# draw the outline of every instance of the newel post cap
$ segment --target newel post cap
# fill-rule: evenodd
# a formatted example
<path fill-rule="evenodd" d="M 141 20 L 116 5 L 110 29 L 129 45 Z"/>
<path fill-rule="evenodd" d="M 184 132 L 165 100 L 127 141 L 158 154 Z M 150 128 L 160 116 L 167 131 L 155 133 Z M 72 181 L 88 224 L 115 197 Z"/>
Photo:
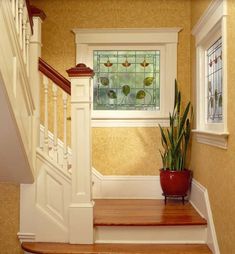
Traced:
<path fill-rule="evenodd" d="M 76 66 L 69 69 L 67 71 L 69 77 L 93 77 L 94 75 L 94 71 L 90 68 L 85 65 L 86 64 L 80 63 L 76 65 Z"/>

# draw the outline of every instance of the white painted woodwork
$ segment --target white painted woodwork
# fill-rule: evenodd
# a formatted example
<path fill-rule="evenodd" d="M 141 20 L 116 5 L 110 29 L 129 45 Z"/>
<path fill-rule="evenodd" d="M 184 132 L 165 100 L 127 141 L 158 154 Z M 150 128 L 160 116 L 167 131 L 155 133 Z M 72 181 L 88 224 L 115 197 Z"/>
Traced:
<path fill-rule="evenodd" d="M 123 176 L 107 175 L 103 175 L 93 168 L 93 172 L 92 176 L 93 182 L 93 195 L 94 199 L 101 198 L 113 199 L 117 198 L 124 199 L 163 199 L 162 192 L 160 185 L 160 180 L 159 176 Z"/>
<path fill-rule="evenodd" d="M 192 183 L 190 199 L 190 202 L 199 213 L 200 214 L 207 220 L 207 235 L 206 242 L 207 244 L 214 254 L 220 254 L 219 246 L 218 243 L 214 224 L 213 220 L 212 211 L 210 205 L 209 197 L 207 189 L 194 179 L 193 179 Z"/>
<path fill-rule="evenodd" d="M 23 0 L 19 0 L 18 14 L 19 22 L 19 39 L 21 50 L 23 46 L 22 40 L 24 39 L 22 39 L 23 37 L 23 6 L 24 2 Z"/>
<path fill-rule="evenodd" d="M 26 27 L 27 21 L 27 9 L 25 5 L 23 9 L 22 22 L 22 50 L 24 62 L 26 63 L 26 33 L 27 25 Z"/>
<path fill-rule="evenodd" d="M 146 29 L 74 29 L 76 46 L 76 63 L 84 63 L 88 66 L 93 66 L 93 50 L 160 50 L 160 108 L 153 111 L 136 110 L 92 110 L 92 125 L 98 127 L 155 127 L 158 123 L 166 125 L 168 124 L 168 113 L 173 109 L 174 95 L 174 85 L 177 74 L 177 52 L 178 34 L 181 28 L 164 28 Z M 93 97 L 93 90 L 91 94 Z"/>
<path fill-rule="evenodd" d="M 44 140 L 43 149 L 44 151 L 48 156 L 49 152 L 48 135 L 48 86 L 49 82 L 48 78 L 44 75 L 43 76 L 44 93 Z"/>
<path fill-rule="evenodd" d="M 128 244 L 132 243 L 137 244 L 190 244 L 205 244 L 206 240 L 207 230 L 206 226 L 156 226 L 158 227 L 148 226 L 149 227 L 143 226 L 140 227 L 136 226 L 133 227 L 129 226 L 109 226 L 99 226 L 95 228 L 95 243 L 124 243 Z"/>
<path fill-rule="evenodd" d="M 16 8 L 15 10 L 16 6 L 15 8 L 16 4 L 16 1 L 15 0 L 11 0 L 12 8 L 12 12 L 14 20 L 15 20 L 15 14 L 16 16 L 15 12 L 16 14 Z"/>
<path fill-rule="evenodd" d="M 71 189 L 71 175 L 51 159 L 51 157 L 47 156 L 39 149 L 37 152 L 37 157 L 41 165 L 38 169 L 38 179 L 33 188 L 28 185 L 21 186 L 23 204 L 21 208 L 24 219 L 22 227 L 19 236 L 26 237 L 28 233 L 35 234 L 36 241 L 57 241 L 62 242 L 61 238 L 68 239 L 69 229 L 69 224 L 62 227 L 57 227 L 61 222 L 62 206 L 66 212 L 66 208 L 70 212 L 70 203 L 61 205 L 61 202 L 66 202 L 66 198 L 62 201 L 62 198 L 57 197 L 54 203 L 50 203 L 49 197 L 49 209 L 45 203 L 45 198 L 38 196 L 39 195 L 45 196 L 45 192 L 46 188 L 53 193 L 48 193 L 48 197 L 56 196 L 59 191 L 58 189 L 63 188 L 67 189 L 69 181 Z M 119 229 L 113 229 L 113 227 L 98 227 L 95 231 L 95 242 L 106 242 L 108 243 L 117 242 L 162 243 L 197 243 L 206 242 L 212 250 L 216 250 L 218 246 L 214 229 L 213 219 L 210 208 L 208 196 L 205 188 L 193 180 L 190 201 L 200 214 L 208 220 L 208 228 L 202 226 L 186 228 L 182 227 L 178 230 L 168 227 L 159 231 L 151 227 L 148 232 L 144 227 L 134 230 L 128 227 L 122 228 L 123 232 Z M 159 176 L 103 176 L 93 168 L 93 193 L 96 198 L 162 198 Z M 33 209 L 39 211 L 32 217 L 39 216 L 38 228 L 27 218 L 31 218 Z M 58 139 L 59 161 L 63 156 L 63 143 Z M 45 178 L 45 174 L 49 175 L 49 181 L 54 182 L 47 187 L 46 186 Z M 47 235 L 47 239 L 44 235 L 44 230 L 51 232 L 51 227 L 53 227 L 54 232 L 51 236 Z M 53 144 L 53 134 L 49 132 L 49 140 Z M 44 137 L 43 130 L 45 129 L 41 126 L 41 136 Z M 69 159 L 71 156 L 71 150 L 68 149 Z M 39 186 L 36 192 L 39 194 L 35 194 L 35 189 L 37 185 Z M 87 212 L 85 207 L 82 217 Z M 34 196 L 37 196 L 37 201 L 35 204 Z M 58 187 L 65 184 L 67 187 Z M 24 212 L 30 210 L 30 214 Z M 27 226 L 29 230 L 23 230 Z M 63 230 L 65 226 L 67 233 Z M 97 186 L 97 177 L 99 181 Z M 213 253 L 219 254 L 219 251 Z M 50 178 L 51 174 L 54 178 Z M 77 213 L 73 216 L 76 217 Z M 29 238 L 32 236 L 29 234 Z"/>
<path fill-rule="evenodd" d="M 37 17 L 33 17 L 33 22 L 34 26 L 33 27 L 34 31 L 33 35 L 29 38 L 29 57 L 28 55 L 29 60 L 28 64 L 29 74 L 29 78 L 35 105 L 35 108 L 33 118 L 33 139 L 32 141 L 33 145 L 34 163 L 34 167 L 36 167 L 36 149 L 40 144 L 40 131 L 38 131 L 40 128 L 40 89 L 42 85 L 41 81 L 42 77 L 38 70 L 38 59 L 41 55 L 41 26 L 42 22 L 41 18 Z M 29 27 L 28 33 L 29 33 L 31 28 Z"/>
<path fill-rule="evenodd" d="M 56 164 L 51 157 L 45 155 L 45 154 L 41 149 L 37 149 L 37 175 L 35 183 L 29 185 L 27 184 L 21 185 L 21 195 L 20 199 L 21 204 L 20 211 L 20 232 L 17 234 L 20 240 L 26 241 L 31 239 L 35 241 L 41 241 L 45 242 L 49 241 L 56 242 L 68 242 L 69 236 L 68 226 L 69 212 L 69 207 L 71 196 L 71 176 Z"/>
<path fill-rule="evenodd" d="M 1 171 L 0 178 L 2 181 L 27 182 L 32 182 L 34 170 L 33 168 L 32 135 L 32 118 L 34 110 L 34 103 L 29 80 L 24 62 L 17 29 L 16 22 L 18 22 L 18 1 L 15 1 L 14 5 L 9 1 L 1 1 L 0 16 L 0 29 L 1 33 L 0 48 L 0 62 L 1 96 L 0 100 L 2 104 L 5 103 L 5 106 L 1 105 L 1 109 L 5 109 L 1 118 L 5 125 L 1 125 L 1 134 L 5 133 L 2 140 L 4 148 L 0 152 Z M 14 6 L 17 12 L 11 11 Z M 10 118 L 6 116 L 8 111 L 10 117 Z M 3 131 L 7 126 L 8 130 Z M 11 130 L 12 134 L 7 133 Z M 9 155 L 5 154 L 8 150 Z M 3 141 L 7 139 L 7 143 Z"/>
<path fill-rule="evenodd" d="M 93 205 L 91 188 L 92 190 L 91 169 L 91 100 L 91 96 L 90 92 L 91 88 L 91 77 L 71 77 L 71 125 L 72 133 L 71 131 L 72 151 L 72 201 L 70 205 L 69 223 L 70 235 L 69 243 L 88 244 L 93 243 Z"/>
<path fill-rule="evenodd" d="M 54 137 L 53 144 L 53 158 L 56 163 L 58 163 L 58 148 L 57 139 L 58 141 L 57 132 L 57 113 L 57 95 L 58 97 L 57 90 L 58 92 L 57 85 L 53 83 L 52 82 L 53 99 L 53 130 L 54 128 L 53 133 L 54 134 L 53 137 Z"/>
<path fill-rule="evenodd" d="M 213 0 L 192 30 L 192 34 L 195 36 L 196 58 L 196 105 L 197 109 L 196 122 L 196 128 L 194 131 L 197 142 L 203 143 L 209 145 L 215 146 L 220 148 L 227 149 L 227 140 L 229 134 L 227 128 L 227 57 L 227 2 L 224 0 Z M 223 82 L 223 123 L 208 123 L 206 114 L 207 104 L 206 99 L 207 87 L 205 79 L 206 75 L 205 53 L 210 46 L 220 37 L 222 37 L 222 62 L 223 66 L 222 70 Z"/>
<path fill-rule="evenodd" d="M 71 148 L 67 146 L 65 148 L 65 146 L 62 140 L 58 139 L 57 144 L 58 142 L 58 166 L 62 168 L 65 173 L 68 173 L 68 167 L 64 167 L 64 155 L 65 155 L 64 151 L 66 150 L 66 165 L 71 165 L 72 163 L 72 153 Z M 40 147 L 43 147 L 44 135 L 44 126 L 40 125 Z M 49 147 L 52 147 L 53 145 L 53 139 L 54 141 L 53 133 L 49 131 L 48 130 Z M 50 157 L 53 158 L 53 150 L 50 150 Z M 70 174 L 70 171 L 69 172 Z"/>
<path fill-rule="evenodd" d="M 67 97 L 68 97 L 66 92 L 63 91 L 62 97 L 63 101 L 63 165 L 62 163 L 64 170 L 68 170 L 68 156 L 67 139 Z"/>
<path fill-rule="evenodd" d="M 19 14 L 18 16 L 19 12 L 18 10 L 19 6 L 19 0 L 15 0 L 15 13 L 13 13 L 13 16 L 15 14 L 15 25 L 17 33 L 19 34 Z"/>
<path fill-rule="evenodd" d="M 31 29 L 29 21 L 27 21 L 26 26 L 26 50 L 25 54 L 26 62 L 27 75 L 29 76 L 29 71 L 30 65 L 29 61 L 30 61 L 29 57 L 30 53 L 29 49 L 30 45 L 30 39 Z"/>

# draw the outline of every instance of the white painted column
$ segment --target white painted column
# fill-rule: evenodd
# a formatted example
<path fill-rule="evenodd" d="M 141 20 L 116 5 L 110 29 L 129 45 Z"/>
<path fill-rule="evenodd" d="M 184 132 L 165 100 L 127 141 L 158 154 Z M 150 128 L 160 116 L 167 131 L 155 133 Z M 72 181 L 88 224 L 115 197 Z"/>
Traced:
<path fill-rule="evenodd" d="M 33 34 L 30 39 L 29 52 L 29 75 L 30 83 L 34 100 L 35 108 L 33 120 L 32 144 L 33 158 L 34 158 L 33 163 L 35 169 L 35 161 L 36 163 L 35 157 L 36 149 L 39 145 L 40 137 L 40 86 L 44 87 L 43 86 L 41 81 L 41 75 L 38 70 L 38 60 L 41 55 L 41 45 L 42 47 L 41 38 L 41 26 L 43 18 L 39 16 L 35 16 L 37 17 L 33 17 Z"/>
<path fill-rule="evenodd" d="M 91 79 L 94 71 L 87 67 L 83 64 L 79 64 L 75 67 L 67 71 L 71 79 L 71 125 L 72 133 L 71 131 L 72 149 L 72 202 L 70 206 L 69 218 L 70 238 L 70 243 L 83 244 L 89 244 L 93 243 L 93 209 L 94 203 L 92 199 L 91 161 Z"/>

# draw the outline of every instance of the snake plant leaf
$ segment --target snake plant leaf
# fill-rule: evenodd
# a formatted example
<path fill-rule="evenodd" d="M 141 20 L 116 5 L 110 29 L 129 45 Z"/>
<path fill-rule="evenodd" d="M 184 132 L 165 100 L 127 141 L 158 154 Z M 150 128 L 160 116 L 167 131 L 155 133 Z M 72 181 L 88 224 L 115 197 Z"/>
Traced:
<path fill-rule="evenodd" d="M 216 103 L 218 99 L 218 92 L 216 88 L 215 90 L 214 96 L 215 98 Z"/>
<path fill-rule="evenodd" d="M 130 92 L 130 86 L 129 85 L 125 85 L 122 87 L 122 91 L 125 96 L 127 96 Z"/>
<path fill-rule="evenodd" d="M 219 107 L 222 107 L 222 95 L 220 93 L 219 100 Z"/>
<path fill-rule="evenodd" d="M 136 95 L 136 99 L 144 99 L 146 95 L 145 91 L 143 90 L 139 90 Z"/>
<path fill-rule="evenodd" d="M 162 140 L 166 146 L 167 148 L 168 146 L 167 140 L 163 129 L 160 125 L 159 126 L 158 124 L 161 134 Z"/>
<path fill-rule="evenodd" d="M 103 86 L 108 86 L 109 84 L 109 79 L 106 77 L 100 77 L 100 81 Z"/>
<path fill-rule="evenodd" d="M 186 122 L 187 116 L 188 118 L 188 113 L 190 109 L 191 104 L 189 101 L 188 103 L 185 110 L 180 122 L 179 133 L 180 136 L 182 131 L 183 132 L 184 127 Z"/>
<path fill-rule="evenodd" d="M 177 106 L 177 111 L 179 115 L 181 108 L 181 92 L 178 92 Z"/>
<path fill-rule="evenodd" d="M 144 80 L 144 85 L 147 86 L 148 86 L 152 85 L 154 78 L 155 77 L 146 77 Z"/>
<path fill-rule="evenodd" d="M 116 99 L 117 97 L 116 92 L 113 90 L 109 90 L 107 94 L 110 99 Z"/>
<path fill-rule="evenodd" d="M 175 108 L 177 103 L 178 97 L 178 87 L 177 80 L 175 80 L 175 93 L 174 104 L 174 108 Z"/>
<path fill-rule="evenodd" d="M 212 109 L 214 106 L 214 101 L 212 96 L 210 99 L 210 105 Z"/>

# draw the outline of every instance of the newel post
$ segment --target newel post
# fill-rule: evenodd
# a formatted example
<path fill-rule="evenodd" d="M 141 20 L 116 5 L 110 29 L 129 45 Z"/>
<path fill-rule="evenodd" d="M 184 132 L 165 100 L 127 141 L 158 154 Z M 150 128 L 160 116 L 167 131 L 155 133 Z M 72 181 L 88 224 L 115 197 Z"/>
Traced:
<path fill-rule="evenodd" d="M 38 60 L 41 55 L 42 40 L 41 39 L 41 27 L 42 23 L 46 17 L 45 13 L 41 10 L 33 6 L 30 6 L 32 18 L 33 20 L 33 33 L 30 39 L 29 46 L 29 77 L 33 96 L 34 100 L 35 108 L 33 120 L 33 128 L 32 135 L 33 145 L 32 143 L 33 151 L 33 155 L 35 159 L 36 157 L 36 149 L 39 145 L 40 141 L 40 92 L 41 80 L 41 76 L 38 70 Z M 36 160 L 34 160 L 34 168 L 36 167 L 35 162 L 36 164 Z"/>
<path fill-rule="evenodd" d="M 91 159 L 91 80 L 93 76 L 93 70 L 87 67 L 83 64 L 78 64 L 76 67 L 66 70 L 71 80 L 71 122 L 72 168 L 72 202 L 70 206 L 69 217 L 70 237 L 69 238 L 70 243 L 85 244 L 89 244 L 93 243 L 93 209 L 94 203 L 92 200 Z"/>

